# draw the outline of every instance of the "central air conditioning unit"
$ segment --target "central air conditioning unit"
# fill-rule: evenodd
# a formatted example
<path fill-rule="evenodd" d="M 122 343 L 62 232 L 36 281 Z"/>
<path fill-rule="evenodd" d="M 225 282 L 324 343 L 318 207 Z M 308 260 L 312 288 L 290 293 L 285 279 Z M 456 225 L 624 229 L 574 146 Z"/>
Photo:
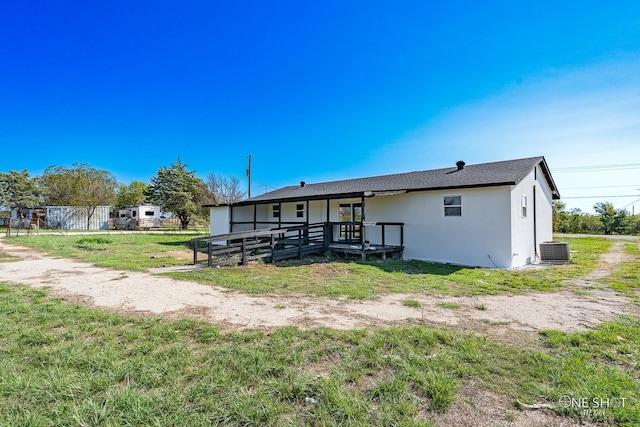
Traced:
<path fill-rule="evenodd" d="M 568 242 L 548 241 L 539 244 L 540 248 L 540 253 L 541 261 L 545 262 L 556 263 L 566 263 L 570 261 L 570 251 Z"/>

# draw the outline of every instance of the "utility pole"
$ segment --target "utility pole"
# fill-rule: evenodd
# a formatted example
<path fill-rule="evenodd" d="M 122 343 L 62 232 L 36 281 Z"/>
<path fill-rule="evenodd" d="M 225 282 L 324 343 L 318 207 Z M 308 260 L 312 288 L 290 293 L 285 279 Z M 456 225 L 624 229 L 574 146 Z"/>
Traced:
<path fill-rule="evenodd" d="M 250 155 L 248 155 L 248 167 L 246 170 L 246 175 L 248 178 L 248 198 L 251 198 L 251 162 L 252 156 Z"/>

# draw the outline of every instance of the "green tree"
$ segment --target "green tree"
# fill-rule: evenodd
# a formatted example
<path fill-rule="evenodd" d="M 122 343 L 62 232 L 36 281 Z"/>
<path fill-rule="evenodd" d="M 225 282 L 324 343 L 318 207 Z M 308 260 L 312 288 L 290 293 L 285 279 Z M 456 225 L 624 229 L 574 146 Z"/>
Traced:
<path fill-rule="evenodd" d="M 594 205 L 594 209 L 598 215 L 603 227 L 603 230 L 606 235 L 610 235 L 614 232 L 623 233 L 628 225 L 628 215 L 626 210 L 619 209 L 615 209 L 611 203 L 607 202 L 599 202 Z"/>
<path fill-rule="evenodd" d="M 179 157 L 176 164 L 171 163 L 169 167 L 161 167 L 152 179 L 146 194 L 149 200 L 153 203 L 162 206 L 163 210 L 171 212 L 179 218 L 183 229 L 187 228 L 192 217 L 200 212 L 203 198 L 206 193 L 206 185 L 202 179 L 195 177 L 195 171 L 189 171 L 185 168 L 189 165 L 182 164 Z"/>
<path fill-rule="evenodd" d="M 553 232 L 567 232 L 564 226 L 565 226 L 567 214 L 566 210 L 566 204 L 563 202 L 555 199 L 552 203 L 552 214 Z"/>
<path fill-rule="evenodd" d="M 24 219 L 24 210 L 28 208 L 32 208 L 42 203 L 41 190 L 39 183 L 39 178 L 30 176 L 28 171 L 25 169 L 19 172 L 11 170 L 7 173 L 0 172 L 0 206 L 3 206 L 10 210 L 16 210 L 20 219 Z"/>
<path fill-rule="evenodd" d="M 634 235 L 640 234 L 640 216 L 636 215 L 634 215 L 629 217 L 629 226 L 627 230 L 630 234 L 636 234 Z"/>
<path fill-rule="evenodd" d="M 133 181 L 127 185 L 123 184 L 119 184 L 116 197 L 116 205 L 119 207 L 145 205 L 147 198 L 145 194 L 147 192 L 149 185 L 141 181 Z"/>
<path fill-rule="evenodd" d="M 67 206 L 74 206 L 86 213 L 87 223 L 87 229 L 89 229 L 90 222 L 98 206 L 110 206 L 115 202 L 116 196 L 115 191 L 117 184 L 115 177 L 108 171 L 97 169 L 85 164 L 75 164 L 70 168 L 63 166 L 52 166 L 46 169 L 43 175 L 42 180 L 45 192 L 45 200 L 48 205 Z"/>

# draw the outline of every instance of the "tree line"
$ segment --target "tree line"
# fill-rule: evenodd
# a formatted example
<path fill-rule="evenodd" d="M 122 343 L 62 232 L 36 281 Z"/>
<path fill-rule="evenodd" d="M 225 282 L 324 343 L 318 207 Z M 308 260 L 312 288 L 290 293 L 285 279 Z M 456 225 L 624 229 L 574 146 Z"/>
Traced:
<path fill-rule="evenodd" d="M 585 213 L 576 208 L 566 211 L 566 204 L 560 201 L 553 201 L 553 231 L 561 233 L 577 233 L 600 234 L 610 235 L 615 233 L 620 234 L 640 234 L 640 216 L 635 215 L 631 215 L 624 209 L 616 209 L 610 202 L 599 202 L 594 205 L 595 215 Z"/>
<path fill-rule="evenodd" d="M 133 181 L 128 184 L 119 183 L 111 172 L 94 168 L 90 165 L 77 163 L 70 166 L 49 166 L 41 176 L 31 176 L 28 170 L 0 172 L 0 210 L 15 210 L 20 218 L 25 218 L 25 210 L 39 206 L 73 206 L 85 210 L 88 225 L 98 206 L 115 206 L 119 207 L 149 204 L 161 206 L 164 211 L 173 213 L 179 220 L 182 228 L 186 229 L 194 217 L 207 217 L 208 211 L 201 205 L 233 203 L 243 199 L 245 195 L 237 178 L 211 174 L 204 180 L 195 176 L 196 170 L 191 170 L 178 158 L 176 162 L 159 168 L 155 176 L 149 182 Z"/>

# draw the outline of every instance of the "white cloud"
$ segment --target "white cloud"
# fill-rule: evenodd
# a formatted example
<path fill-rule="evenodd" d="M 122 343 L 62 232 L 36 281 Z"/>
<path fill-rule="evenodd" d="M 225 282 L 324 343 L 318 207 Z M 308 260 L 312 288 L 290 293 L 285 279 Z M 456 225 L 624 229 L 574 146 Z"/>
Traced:
<path fill-rule="evenodd" d="M 640 163 L 640 54 L 579 68 L 560 70 L 524 79 L 524 83 L 508 87 L 501 93 L 457 107 L 445 112 L 390 146 L 380 150 L 373 162 L 383 164 L 395 171 L 401 171 L 445 167 L 460 159 L 473 163 L 539 155 L 544 155 L 552 169 L 573 166 L 585 166 L 609 164 Z M 640 198 L 640 187 L 610 187 L 640 184 L 640 169 L 630 170 L 613 170 L 598 172 L 555 173 L 554 177 L 568 206 L 591 212 L 592 205 L 598 200 L 567 198 L 583 195 L 602 195 L 635 194 Z M 632 202 L 633 198 L 611 198 L 611 202 L 620 207 Z M 572 187 L 595 187 L 582 193 L 572 190 Z"/>

